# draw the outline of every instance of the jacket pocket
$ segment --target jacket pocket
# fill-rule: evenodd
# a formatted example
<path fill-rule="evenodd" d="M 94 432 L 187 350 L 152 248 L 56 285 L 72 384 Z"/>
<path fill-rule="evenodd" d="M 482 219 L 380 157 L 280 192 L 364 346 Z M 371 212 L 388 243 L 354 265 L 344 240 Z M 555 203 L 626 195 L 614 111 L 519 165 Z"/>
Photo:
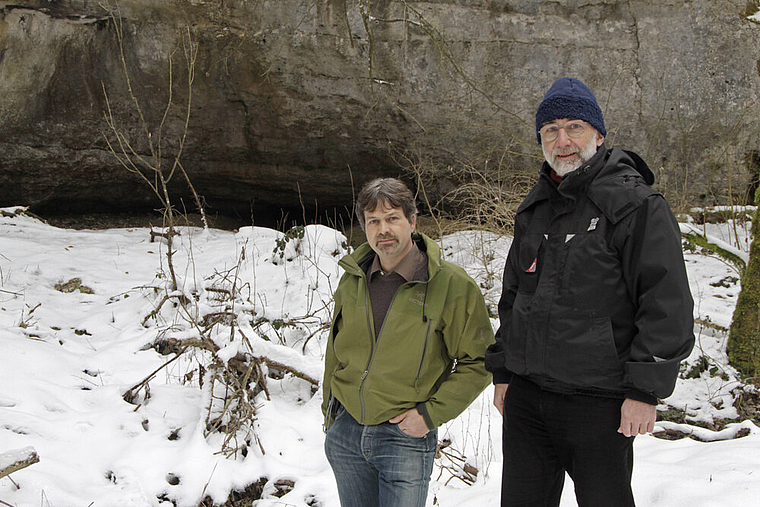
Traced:
<path fill-rule="evenodd" d="M 556 329 L 560 330 L 552 340 L 553 345 L 547 352 L 548 374 L 556 379 L 576 385 L 605 386 L 613 379 L 623 376 L 623 368 L 615 346 L 611 322 L 608 317 L 595 317 L 591 316 L 586 319 L 570 317 Z"/>
<path fill-rule="evenodd" d="M 528 339 L 533 334 L 532 325 L 532 321 L 530 313 L 530 301 L 532 295 L 520 293 L 518 293 L 514 302 L 513 306 L 502 325 L 505 366 L 510 372 L 522 375 L 527 373 L 526 351 Z"/>
<path fill-rule="evenodd" d="M 541 248 L 544 239 L 543 234 L 527 234 L 521 241 L 518 259 L 519 279 L 518 292 L 527 293 L 534 293 L 537 287 L 542 263 L 540 258 Z"/>
<path fill-rule="evenodd" d="M 562 275 L 561 291 L 567 302 L 568 306 L 578 308 L 590 308 L 606 313 L 614 310 L 619 301 L 628 299 L 626 281 L 623 276 L 622 265 L 618 254 L 610 245 L 604 236 L 593 231 L 579 233 L 566 243 L 567 250 L 567 256 Z"/>
<path fill-rule="evenodd" d="M 423 372 L 425 365 L 426 361 L 426 357 L 428 353 L 431 330 L 432 320 L 428 319 L 424 337 L 422 349 L 416 374 L 414 384 L 415 392 L 419 394 L 419 388 L 420 378 Z"/>
<path fill-rule="evenodd" d="M 340 365 L 340 359 L 338 356 L 336 344 L 336 340 L 338 333 L 338 327 L 341 320 L 342 309 L 336 309 L 333 318 L 330 332 L 331 334 L 329 342 L 331 346 L 333 354 Z"/>

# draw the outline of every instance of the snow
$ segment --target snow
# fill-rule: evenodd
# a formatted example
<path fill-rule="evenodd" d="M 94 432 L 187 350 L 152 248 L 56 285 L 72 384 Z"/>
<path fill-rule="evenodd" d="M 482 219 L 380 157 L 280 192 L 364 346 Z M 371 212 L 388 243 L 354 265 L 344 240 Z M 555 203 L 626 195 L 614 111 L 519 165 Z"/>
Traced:
<path fill-rule="evenodd" d="M 337 490 L 323 451 L 321 392 L 306 380 L 275 370 L 274 361 L 310 377 L 321 380 L 332 293 L 342 273 L 336 262 L 346 253 L 346 240 L 339 232 L 319 225 L 285 233 L 257 227 L 234 232 L 183 228 L 175 241 L 175 269 L 179 283 L 176 289 L 169 286 L 165 241 L 152 243 L 148 229 L 70 230 L 52 227 L 22 213 L 20 208 L 4 208 L 0 214 L 0 356 L 0 465 L 16 462 L 36 451 L 41 461 L 0 480 L 0 502 L 15 506 L 197 506 L 206 496 L 218 504 L 260 479 L 264 487 L 257 506 L 338 506 Z M 690 434 L 693 438 L 666 440 L 649 435 L 636 438 L 633 483 L 638 506 L 747 506 L 760 504 L 760 429 L 748 420 L 742 421 L 733 405 L 738 395 L 753 392 L 727 363 L 725 340 L 739 289 L 736 269 L 716 258 L 688 249 L 685 254 L 695 305 L 697 346 L 684 366 L 674 394 L 660 407 L 685 410 L 684 422 L 657 422 L 656 432 Z M 452 441 L 436 462 L 427 505 L 447 507 L 499 506 L 501 448 L 499 415 L 492 406 L 490 387 L 458 418 L 441 428 L 438 438 Z M 251 400 L 256 415 L 226 443 L 224 433 L 207 431 L 208 417 L 222 414 L 231 425 L 209 371 L 212 359 L 228 365 L 242 354 L 268 359 L 266 390 Z M 509 238 L 471 231 L 448 236 L 441 243 L 448 259 L 465 267 L 479 283 L 494 314 Z M 748 231 L 747 223 L 701 226 L 698 231 L 747 256 L 747 235 L 735 239 L 729 231 Z M 156 341 L 197 339 L 207 335 L 209 349 L 162 355 L 153 346 Z M 561 506 L 575 505 L 572 483 L 567 480 Z M 480 472 L 467 485 L 462 468 L 465 462 Z M 187 297 L 187 313 L 176 302 Z M 282 481 L 291 481 L 293 489 L 281 487 Z M 708 430 L 727 420 L 720 431 Z"/>

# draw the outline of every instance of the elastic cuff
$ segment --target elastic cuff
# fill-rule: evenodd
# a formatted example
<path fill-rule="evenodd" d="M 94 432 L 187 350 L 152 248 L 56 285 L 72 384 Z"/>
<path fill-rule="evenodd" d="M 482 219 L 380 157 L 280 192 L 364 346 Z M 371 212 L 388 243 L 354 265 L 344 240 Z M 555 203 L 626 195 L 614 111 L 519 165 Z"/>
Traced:
<path fill-rule="evenodd" d="M 638 390 L 632 389 L 627 389 L 625 395 L 626 398 L 631 399 L 652 405 L 658 405 L 658 398 L 653 395 Z"/>
<path fill-rule="evenodd" d="M 416 407 L 418 411 L 423 418 L 428 428 L 428 430 L 432 430 L 436 427 L 432 420 L 425 403 L 419 403 Z"/>
<path fill-rule="evenodd" d="M 507 384 L 511 383 L 513 373 L 506 370 L 500 370 L 492 372 L 493 384 Z"/>

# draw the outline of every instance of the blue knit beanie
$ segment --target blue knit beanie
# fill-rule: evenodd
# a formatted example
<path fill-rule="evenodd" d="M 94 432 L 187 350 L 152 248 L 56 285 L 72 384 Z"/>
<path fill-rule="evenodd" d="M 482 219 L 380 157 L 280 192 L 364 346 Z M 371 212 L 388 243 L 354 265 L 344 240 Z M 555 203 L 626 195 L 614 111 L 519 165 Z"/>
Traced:
<path fill-rule="evenodd" d="M 602 112 L 593 93 L 584 83 L 574 78 L 559 78 L 547 92 L 538 108 L 536 115 L 536 132 L 538 143 L 541 144 L 540 129 L 545 123 L 559 119 L 581 119 L 595 127 L 605 137 L 606 131 Z"/>

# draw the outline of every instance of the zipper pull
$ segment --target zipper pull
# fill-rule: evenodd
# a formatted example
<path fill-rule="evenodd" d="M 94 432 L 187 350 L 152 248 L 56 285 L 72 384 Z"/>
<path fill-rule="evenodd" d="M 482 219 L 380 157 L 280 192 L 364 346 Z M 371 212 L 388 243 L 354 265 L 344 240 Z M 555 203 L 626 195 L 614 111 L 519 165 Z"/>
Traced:
<path fill-rule="evenodd" d="M 361 381 L 364 381 L 368 374 L 368 370 L 365 370 L 362 375 L 361 377 Z"/>

